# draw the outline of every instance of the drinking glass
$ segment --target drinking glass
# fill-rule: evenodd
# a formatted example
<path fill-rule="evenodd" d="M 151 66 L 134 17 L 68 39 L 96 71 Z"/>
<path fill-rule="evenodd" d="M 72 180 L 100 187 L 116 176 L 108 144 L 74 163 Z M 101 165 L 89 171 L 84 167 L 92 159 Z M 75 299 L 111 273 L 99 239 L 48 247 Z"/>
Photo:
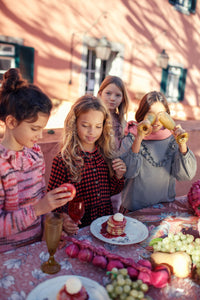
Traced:
<path fill-rule="evenodd" d="M 174 129 L 176 125 L 174 121 L 168 113 L 164 111 L 159 113 L 159 117 L 158 117 L 160 122 L 163 126 L 169 130 L 174 130 Z M 189 136 L 187 132 L 184 132 L 180 134 L 176 137 L 176 140 L 178 144 L 185 143 L 186 143 L 188 139 L 188 135 Z"/>
<path fill-rule="evenodd" d="M 84 200 L 81 198 L 77 197 L 68 203 L 68 214 L 75 223 L 79 223 L 77 222 L 80 221 L 83 216 L 85 212 Z"/>
<path fill-rule="evenodd" d="M 49 274 L 53 274 L 59 272 L 61 267 L 59 263 L 55 261 L 54 255 L 58 246 L 62 232 L 63 220 L 62 214 L 54 212 L 51 212 L 46 215 L 45 221 L 45 225 L 44 229 L 45 239 L 47 246 L 49 254 L 50 255 L 48 261 L 44 262 L 41 266 L 42 271 L 45 273 Z"/>
<path fill-rule="evenodd" d="M 147 113 L 142 123 L 136 126 L 138 126 L 138 131 L 144 133 L 146 135 L 150 134 L 152 131 L 152 125 L 155 121 L 156 119 L 156 115 L 153 113 Z"/>

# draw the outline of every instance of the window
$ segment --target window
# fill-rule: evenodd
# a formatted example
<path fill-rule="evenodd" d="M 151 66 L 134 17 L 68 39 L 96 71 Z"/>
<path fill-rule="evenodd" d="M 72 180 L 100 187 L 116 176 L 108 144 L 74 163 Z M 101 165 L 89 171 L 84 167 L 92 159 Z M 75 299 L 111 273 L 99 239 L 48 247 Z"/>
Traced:
<path fill-rule="evenodd" d="M 4 73 L 10 68 L 19 68 L 22 74 L 23 78 L 27 79 L 30 83 L 33 83 L 34 78 L 34 48 L 21 45 L 13 43 L 9 43 L 3 42 L 0 41 L 0 80 L 2 80 L 3 76 Z"/>
<path fill-rule="evenodd" d="M 90 50 L 88 49 L 87 57 L 87 61 L 86 74 L 85 72 L 86 78 L 86 83 L 85 92 L 88 93 L 93 93 L 95 84 L 95 80 L 96 62 L 96 54 L 94 50 Z"/>
<path fill-rule="evenodd" d="M 14 58 L 8 57 L 0 56 L 0 82 L 3 78 L 3 74 L 10 68 L 15 67 L 15 63 Z"/>
<path fill-rule="evenodd" d="M 162 70 L 161 93 L 162 92 L 163 92 L 167 98 L 168 102 L 176 102 L 183 101 L 184 97 L 185 86 L 187 71 L 187 69 L 183 69 L 182 67 L 178 66 L 168 66 L 168 68 Z"/>
<path fill-rule="evenodd" d="M 12 45 L 0 43 L 0 55 L 4 55 L 13 56 L 15 55 L 15 47 Z"/>
<path fill-rule="evenodd" d="M 105 78 L 107 74 L 106 75 L 107 61 L 106 60 L 102 60 L 101 63 L 100 78 L 99 84 L 101 84 L 101 83 Z"/>
<path fill-rule="evenodd" d="M 23 78 L 27 79 L 30 83 L 33 83 L 34 79 L 34 48 L 21 45 L 17 45 L 15 46 L 16 50 L 16 54 L 15 59 L 16 67 L 19 68 L 22 74 Z"/>
<path fill-rule="evenodd" d="M 101 60 L 96 58 L 96 52 L 93 50 L 88 49 L 87 58 L 86 77 L 86 85 L 85 92 L 87 93 L 91 93 L 93 94 L 96 87 L 97 86 L 99 87 L 106 75 L 106 71 L 107 61 Z"/>
<path fill-rule="evenodd" d="M 189 14 L 191 13 L 195 13 L 196 5 L 196 0 L 169 0 L 169 1 L 173 6 L 174 4 L 175 9 L 181 12 L 182 13 L 190 15 Z"/>
<path fill-rule="evenodd" d="M 8 45 L 1 43 L 0 44 L 0 80 L 4 79 L 3 78 L 3 74 L 10 68 L 15 67 L 15 58 L 14 60 L 15 52 L 15 47 L 12 45 Z"/>
<path fill-rule="evenodd" d="M 85 36 L 84 35 L 82 53 L 81 72 L 79 88 L 79 94 L 82 95 L 86 93 L 90 93 L 96 96 L 98 92 L 101 83 L 107 75 L 115 75 L 121 77 L 123 73 L 124 49 L 124 45 L 116 42 L 112 42 L 112 50 L 110 56 L 108 60 L 102 60 L 96 57 L 95 46 L 97 42 L 96 38 Z"/>

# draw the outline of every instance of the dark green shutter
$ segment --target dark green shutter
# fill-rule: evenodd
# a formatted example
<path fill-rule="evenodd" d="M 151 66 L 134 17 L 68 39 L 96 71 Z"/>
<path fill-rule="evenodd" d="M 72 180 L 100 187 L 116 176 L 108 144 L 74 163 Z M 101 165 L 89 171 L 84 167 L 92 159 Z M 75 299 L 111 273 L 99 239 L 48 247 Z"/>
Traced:
<path fill-rule="evenodd" d="M 186 81 L 187 69 L 181 69 L 181 73 L 179 79 L 178 89 L 179 93 L 178 98 L 179 101 L 183 101 L 184 99 L 185 85 Z"/>
<path fill-rule="evenodd" d="M 160 90 L 164 95 L 166 92 L 167 83 L 168 75 L 168 68 L 166 69 L 162 69 L 162 77 Z"/>
<path fill-rule="evenodd" d="M 191 6 L 190 11 L 191 13 L 195 13 L 196 7 L 196 0 L 191 0 Z"/>
<path fill-rule="evenodd" d="M 191 6 L 190 10 L 189 8 L 190 13 L 195 13 L 196 9 L 196 4 L 197 0 L 190 0 Z M 175 5 L 177 1 L 175 0 L 169 0 L 169 3 L 173 5 Z"/>
<path fill-rule="evenodd" d="M 16 49 L 15 63 L 17 68 L 19 68 L 23 78 L 27 79 L 30 83 L 33 83 L 34 79 L 34 48 L 20 45 L 16 45 L 15 49 Z"/>

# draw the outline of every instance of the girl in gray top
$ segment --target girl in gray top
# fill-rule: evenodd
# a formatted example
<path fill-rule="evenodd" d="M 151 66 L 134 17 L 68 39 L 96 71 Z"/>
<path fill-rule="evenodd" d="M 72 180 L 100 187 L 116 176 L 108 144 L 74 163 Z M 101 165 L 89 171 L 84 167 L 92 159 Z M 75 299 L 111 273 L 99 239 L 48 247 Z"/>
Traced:
<path fill-rule="evenodd" d="M 136 210 L 162 202 L 170 202 L 175 200 L 175 184 L 176 180 L 182 181 L 186 180 L 190 180 L 195 176 L 197 167 L 195 156 L 190 149 L 186 146 L 187 139 L 182 139 L 179 143 L 175 140 L 181 133 L 185 132 L 179 124 L 172 130 L 165 129 L 159 119 L 160 112 L 165 112 L 170 113 L 167 101 L 164 95 L 159 92 L 154 91 L 146 94 L 142 99 L 136 114 L 137 125 L 133 122 L 129 122 L 127 128 L 127 136 L 123 139 L 121 147 L 121 156 L 127 167 L 127 171 L 125 175 L 125 185 L 122 194 L 122 206 L 120 211 L 124 213 L 127 210 L 131 211 Z M 156 117 L 152 123 L 145 119 L 149 113 Z"/>

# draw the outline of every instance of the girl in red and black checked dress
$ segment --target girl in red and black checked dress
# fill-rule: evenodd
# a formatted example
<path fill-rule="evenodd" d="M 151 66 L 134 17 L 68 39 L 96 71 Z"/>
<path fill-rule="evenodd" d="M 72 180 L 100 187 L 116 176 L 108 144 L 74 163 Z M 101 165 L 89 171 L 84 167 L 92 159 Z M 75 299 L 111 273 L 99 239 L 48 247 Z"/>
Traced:
<path fill-rule="evenodd" d="M 112 127 L 109 111 L 100 99 L 90 95 L 85 95 L 77 100 L 71 109 L 65 120 L 64 131 L 64 136 L 61 151 L 53 160 L 49 183 L 48 190 L 54 189 L 64 183 L 72 183 L 76 189 L 76 196 L 84 199 L 85 209 L 85 213 L 81 221 L 80 227 L 88 225 L 94 220 L 105 215 L 113 214 L 112 204 L 110 198 L 111 196 L 120 192 L 123 188 L 124 184 L 124 180 L 123 176 L 126 170 L 126 167 L 122 160 L 116 157 Z M 65 220 L 64 225 L 64 230 L 71 234 L 76 233 L 78 229 L 78 225 L 73 222 L 67 214 L 68 210 L 68 204 L 56 210 L 64 213 Z"/>

